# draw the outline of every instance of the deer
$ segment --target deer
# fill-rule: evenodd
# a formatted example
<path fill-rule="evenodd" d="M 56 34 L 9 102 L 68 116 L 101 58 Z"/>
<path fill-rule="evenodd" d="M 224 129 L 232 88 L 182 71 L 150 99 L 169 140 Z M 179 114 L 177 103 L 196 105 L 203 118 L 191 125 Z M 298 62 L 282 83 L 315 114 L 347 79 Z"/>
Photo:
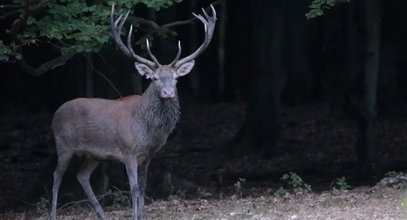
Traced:
<path fill-rule="evenodd" d="M 176 86 L 178 77 L 187 75 L 192 69 L 195 63 L 195 59 L 207 48 L 213 36 L 216 20 L 216 11 L 211 4 L 211 16 L 202 8 L 203 14 L 192 13 L 204 26 L 204 41 L 192 54 L 180 59 L 182 42 L 178 41 L 178 51 L 174 60 L 168 65 L 161 65 L 151 51 L 149 41 L 146 39 L 146 48 L 150 59 L 143 58 L 135 53 L 132 47 L 132 25 L 129 30 L 126 45 L 121 38 L 122 28 L 130 12 L 115 18 L 115 5 L 112 3 L 110 22 L 114 40 L 120 50 L 128 57 L 134 60 L 134 64 L 138 73 L 151 81 L 145 91 L 140 95 L 133 95 L 114 100 L 98 98 L 78 98 L 64 103 L 57 109 L 53 117 L 51 127 L 55 138 L 57 157 L 57 165 L 53 175 L 52 199 L 49 220 L 55 220 L 57 216 L 57 205 L 58 193 L 63 176 L 70 162 L 71 158 L 75 155 L 83 157 L 82 162 L 76 176 L 99 219 L 106 219 L 106 216 L 93 191 L 90 184 L 90 176 L 101 160 L 115 160 L 123 163 L 128 177 L 132 207 L 132 220 L 140 220 L 144 218 L 143 210 L 147 176 L 147 172 L 152 156 L 164 146 L 169 135 L 174 129 L 180 117 L 180 109 L 178 95 Z"/>

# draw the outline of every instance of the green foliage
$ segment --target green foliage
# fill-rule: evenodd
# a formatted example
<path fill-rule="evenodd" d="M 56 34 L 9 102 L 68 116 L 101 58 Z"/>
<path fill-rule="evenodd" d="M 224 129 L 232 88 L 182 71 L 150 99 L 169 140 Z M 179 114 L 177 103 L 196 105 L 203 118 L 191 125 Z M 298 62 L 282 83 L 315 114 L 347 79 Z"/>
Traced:
<path fill-rule="evenodd" d="M 11 61 L 14 59 L 19 59 L 19 52 L 22 47 L 42 44 L 46 43 L 53 46 L 55 50 L 63 56 L 71 56 L 75 54 L 87 52 L 98 52 L 109 40 L 111 35 L 109 26 L 111 6 L 114 1 L 117 6 L 116 15 L 124 13 L 131 9 L 138 4 L 144 4 L 148 7 L 157 10 L 169 7 L 176 3 L 183 1 L 181 0 L 113 0 L 104 1 L 99 4 L 88 4 L 83 0 L 59 0 L 55 1 L 51 1 L 36 12 L 27 17 L 26 11 L 20 9 L 17 12 L 20 18 L 26 18 L 26 23 L 18 33 L 19 42 L 13 42 L 7 44 L 0 40 L 0 61 Z M 12 2 L 17 5 L 23 5 L 28 4 L 27 1 L 15 0 Z M 29 3 L 33 5 L 38 4 L 41 0 L 34 0 Z M 129 19 L 132 23 L 136 22 L 135 19 Z"/>
<path fill-rule="evenodd" d="M 171 6 L 175 3 L 178 3 L 182 1 L 183 0 L 142 0 L 140 1 L 148 6 L 148 7 L 153 8 L 156 10 L 160 10 L 162 8 L 167 8 Z"/>
<path fill-rule="evenodd" d="M 50 203 L 48 199 L 43 197 L 42 197 L 37 201 L 36 206 L 37 210 L 44 210 L 48 208 Z"/>
<path fill-rule="evenodd" d="M 168 200 L 184 200 L 186 197 L 186 192 L 184 191 L 178 191 L 174 194 L 172 193 L 168 196 Z"/>
<path fill-rule="evenodd" d="M 10 57 L 16 57 L 17 55 L 10 47 L 4 44 L 2 40 L 0 40 L 0 62 L 5 61 L 9 61 Z M 17 54 L 20 56 L 22 55 Z"/>
<path fill-rule="evenodd" d="M 347 182 L 345 177 L 343 176 L 344 177 L 337 178 L 334 183 L 334 189 L 342 191 L 350 189 L 350 185 Z"/>
<path fill-rule="evenodd" d="M 107 43 L 108 39 L 109 39 L 107 21 L 108 21 L 109 12 L 107 8 L 100 5 L 96 5 L 88 6 L 83 2 L 72 0 L 65 0 L 63 4 L 55 2 L 49 4 L 48 14 L 40 19 L 31 18 L 28 26 L 22 36 L 26 42 L 33 41 L 38 41 L 44 39 L 51 43 L 61 51 L 62 55 L 68 55 L 85 52 L 94 52 L 99 51 L 103 44 Z"/>
<path fill-rule="evenodd" d="M 309 10 L 305 15 L 307 19 L 310 19 L 318 17 L 323 15 L 325 13 L 323 12 L 330 9 L 333 7 L 338 3 L 348 2 L 351 0 L 313 0 L 311 4 L 309 6 Z"/>
<path fill-rule="evenodd" d="M 386 177 L 392 177 L 405 176 L 406 174 L 400 171 L 401 172 L 394 171 L 391 171 L 387 172 L 383 175 Z"/>
<path fill-rule="evenodd" d="M 289 190 L 288 190 L 283 187 L 279 187 L 274 193 L 275 196 L 283 196 L 290 193 Z"/>
<path fill-rule="evenodd" d="M 300 176 L 293 172 L 289 172 L 288 174 L 283 174 L 283 175 L 280 179 L 284 181 L 286 187 L 281 187 L 273 194 L 278 195 L 283 195 L 289 193 L 293 193 L 297 194 L 298 193 L 311 192 L 312 190 L 310 185 L 305 183 Z"/>
<path fill-rule="evenodd" d="M 129 205 L 130 200 L 127 192 L 125 192 L 121 190 L 116 187 L 115 188 L 114 185 L 112 190 L 109 190 L 109 194 L 111 194 L 112 199 L 112 203 L 113 207 L 118 208 Z"/>
<path fill-rule="evenodd" d="M 205 198 L 212 197 L 212 193 L 209 192 L 204 189 L 200 188 L 199 187 L 197 191 L 198 195 L 202 198 Z"/>
<path fill-rule="evenodd" d="M 239 178 L 234 184 L 235 191 L 241 196 L 242 196 L 242 191 L 244 184 L 246 181 L 247 180 L 243 178 Z"/>

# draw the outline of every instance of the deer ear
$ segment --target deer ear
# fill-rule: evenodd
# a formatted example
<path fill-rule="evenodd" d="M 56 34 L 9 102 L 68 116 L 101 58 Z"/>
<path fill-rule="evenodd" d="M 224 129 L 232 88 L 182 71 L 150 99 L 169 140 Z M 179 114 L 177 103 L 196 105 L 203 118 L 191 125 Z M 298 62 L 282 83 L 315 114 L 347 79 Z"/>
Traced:
<path fill-rule="evenodd" d="M 177 75 L 178 77 L 183 76 L 184 76 L 190 72 L 194 66 L 195 60 L 191 60 L 193 61 L 190 61 L 181 65 L 176 71 L 177 71 Z"/>
<path fill-rule="evenodd" d="M 154 73 L 154 72 L 151 68 L 146 65 L 141 63 L 135 62 L 135 67 L 140 75 L 145 76 L 148 78 L 152 78 L 151 77 Z"/>

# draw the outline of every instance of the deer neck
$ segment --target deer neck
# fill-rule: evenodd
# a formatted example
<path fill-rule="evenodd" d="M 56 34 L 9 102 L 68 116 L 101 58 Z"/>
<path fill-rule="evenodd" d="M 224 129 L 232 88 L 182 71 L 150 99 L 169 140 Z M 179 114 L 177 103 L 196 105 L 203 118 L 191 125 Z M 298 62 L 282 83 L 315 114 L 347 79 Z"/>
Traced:
<path fill-rule="evenodd" d="M 146 90 L 141 97 L 140 108 L 138 112 L 144 121 L 147 126 L 147 129 L 152 130 L 149 132 L 155 133 L 159 132 L 159 135 L 168 134 L 173 130 L 176 124 L 179 119 L 180 114 L 179 107 L 179 102 L 177 92 L 175 98 L 161 98 L 160 92 L 155 83 L 151 82 L 149 86 Z"/>

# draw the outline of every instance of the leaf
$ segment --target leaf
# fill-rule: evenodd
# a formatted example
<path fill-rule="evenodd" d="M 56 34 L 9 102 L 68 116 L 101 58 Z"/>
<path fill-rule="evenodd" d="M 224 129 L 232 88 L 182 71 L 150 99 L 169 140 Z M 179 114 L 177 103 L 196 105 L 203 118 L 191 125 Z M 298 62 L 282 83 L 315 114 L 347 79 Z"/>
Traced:
<path fill-rule="evenodd" d="M 13 42 L 7 45 L 0 41 L 0 61 L 8 62 L 14 59 L 21 59 L 21 54 L 17 53 L 13 48 L 20 48 L 37 42 L 48 43 L 55 49 L 64 56 L 71 56 L 75 54 L 87 52 L 97 52 L 110 41 L 111 37 L 109 22 L 111 6 L 115 1 L 117 9 L 116 14 L 124 13 L 133 8 L 139 4 L 144 4 L 148 7 L 158 10 L 169 7 L 183 0 L 108 0 L 102 3 L 97 3 L 89 5 L 85 1 L 69 0 L 59 0 L 57 1 L 50 1 L 46 6 L 41 9 L 41 13 L 36 13 L 29 17 L 25 26 L 20 34 L 23 43 L 19 45 L 13 45 Z M 151 34 L 155 37 L 166 37 L 170 35 L 175 35 L 176 33 L 169 30 L 161 30 Z M 25 17 L 22 9 L 18 17 Z M 14 0 L 16 2 L 21 0 Z"/>

